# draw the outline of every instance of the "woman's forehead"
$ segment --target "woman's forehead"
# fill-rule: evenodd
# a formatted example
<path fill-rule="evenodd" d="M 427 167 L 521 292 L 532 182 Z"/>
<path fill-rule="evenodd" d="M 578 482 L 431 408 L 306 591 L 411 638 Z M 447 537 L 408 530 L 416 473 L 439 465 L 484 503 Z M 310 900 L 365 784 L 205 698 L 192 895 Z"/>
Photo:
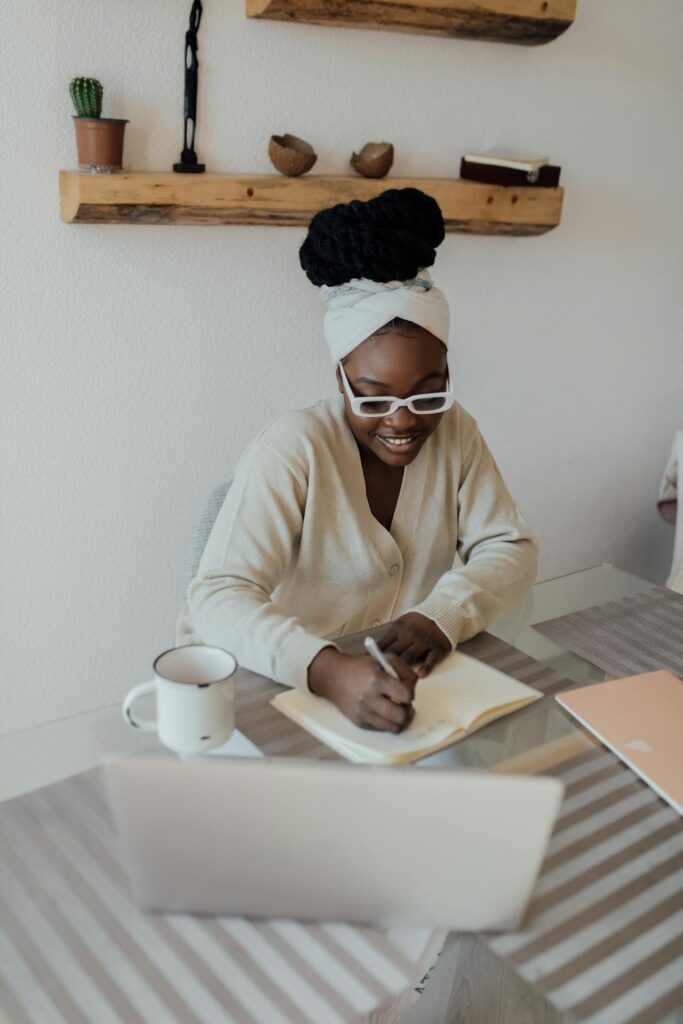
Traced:
<path fill-rule="evenodd" d="M 394 382 L 408 385 L 416 383 L 429 373 L 442 374 L 447 366 L 446 349 L 441 340 L 423 330 L 411 332 L 390 332 L 367 339 L 354 349 L 345 362 L 345 371 L 356 379 L 363 377 L 387 384 Z"/>

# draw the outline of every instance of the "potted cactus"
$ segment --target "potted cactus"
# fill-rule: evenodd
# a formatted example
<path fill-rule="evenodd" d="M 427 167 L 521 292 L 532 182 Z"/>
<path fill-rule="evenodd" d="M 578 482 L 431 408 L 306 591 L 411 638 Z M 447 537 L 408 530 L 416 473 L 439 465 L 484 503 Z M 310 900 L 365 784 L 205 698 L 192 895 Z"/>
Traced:
<path fill-rule="evenodd" d="M 73 118 L 75 127 L 78 161 L 80 169 L 96 172 L 109 172 L 121 169 L 125 125 L 128 119 L 108 118 L 101 118 L 103 87 L 97 79 L 76 76 L 70 83 L 70 93 L 77 113 Z"/>

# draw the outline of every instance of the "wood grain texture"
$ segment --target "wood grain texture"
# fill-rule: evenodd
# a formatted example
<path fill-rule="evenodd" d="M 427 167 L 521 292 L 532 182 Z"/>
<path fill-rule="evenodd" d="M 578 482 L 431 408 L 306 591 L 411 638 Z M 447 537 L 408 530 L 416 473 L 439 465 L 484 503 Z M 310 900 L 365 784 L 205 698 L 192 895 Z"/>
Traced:
<path fill-rule="evenodd" d="M 101 175 L 66 170 L 60 171 L 61 218 L 67 223 L 114 224 L 173 224 L 306 226 L 319 210 L 356 199 L 365 201 L 391 188 L 417 187 L 437 200 L 443 213 L 447 232 L 528 236 L 545 233 L 560 223 L 564 189 L 491 185 L 454 178 L 399 178 L 369 179 L 358 176 L 305 176 L 290 178 L 277 174 L 253 175 L 204 174 L 185 175 L 168 172 L 137 172 Z"/>
<path fill-rule="evenodd" d="M 444 0 L 348 0 L 344 3 L 327 0 L 246 0 L 246 13 L 248 17 L 325 25 L 487 40 L 525 45 L 539 45 L 550 41 L 567 30 L 575 18 L 576 0 Z"/>

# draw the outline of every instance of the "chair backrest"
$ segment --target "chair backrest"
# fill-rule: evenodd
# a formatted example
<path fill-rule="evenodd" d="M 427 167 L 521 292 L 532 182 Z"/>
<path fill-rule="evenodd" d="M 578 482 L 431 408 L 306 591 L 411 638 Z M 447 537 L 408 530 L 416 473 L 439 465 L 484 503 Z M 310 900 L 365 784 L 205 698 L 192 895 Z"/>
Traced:
<path fill-rule="evenodd" d="M 185 586 L 185 591 L 197 573 L 200 561 L 213 526 L 232 482 L 228 481 L 219 485 L 212 490 L 207 497 L 204 505 L 195 523 L 188 553 Z"/>

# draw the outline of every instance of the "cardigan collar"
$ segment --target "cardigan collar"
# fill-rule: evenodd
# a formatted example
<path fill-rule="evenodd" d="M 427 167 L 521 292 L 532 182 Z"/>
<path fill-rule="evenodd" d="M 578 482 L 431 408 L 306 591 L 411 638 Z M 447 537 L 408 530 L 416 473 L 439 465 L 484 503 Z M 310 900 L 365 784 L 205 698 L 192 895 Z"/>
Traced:
<path fill-rule="evenodd" d="M 364 533 L 372 543 L 383 564 L 397 562 L 397 556 L 403 557 L 415 532 L 424 491 L 424 485 L 427 475 L 427 467 L 432 456 L 434 435 L 429 437 L 414 459 L 404 467 L 402 482 L 390 529 L 386 529 L 372 514 L 367 497 L 364 474 L 357 442 L 346 417 L 343 398 L 339 395 L 324 401 L 339 428 L 340 449 L 335 454 L 352 496 L 356 512 Z"/>

